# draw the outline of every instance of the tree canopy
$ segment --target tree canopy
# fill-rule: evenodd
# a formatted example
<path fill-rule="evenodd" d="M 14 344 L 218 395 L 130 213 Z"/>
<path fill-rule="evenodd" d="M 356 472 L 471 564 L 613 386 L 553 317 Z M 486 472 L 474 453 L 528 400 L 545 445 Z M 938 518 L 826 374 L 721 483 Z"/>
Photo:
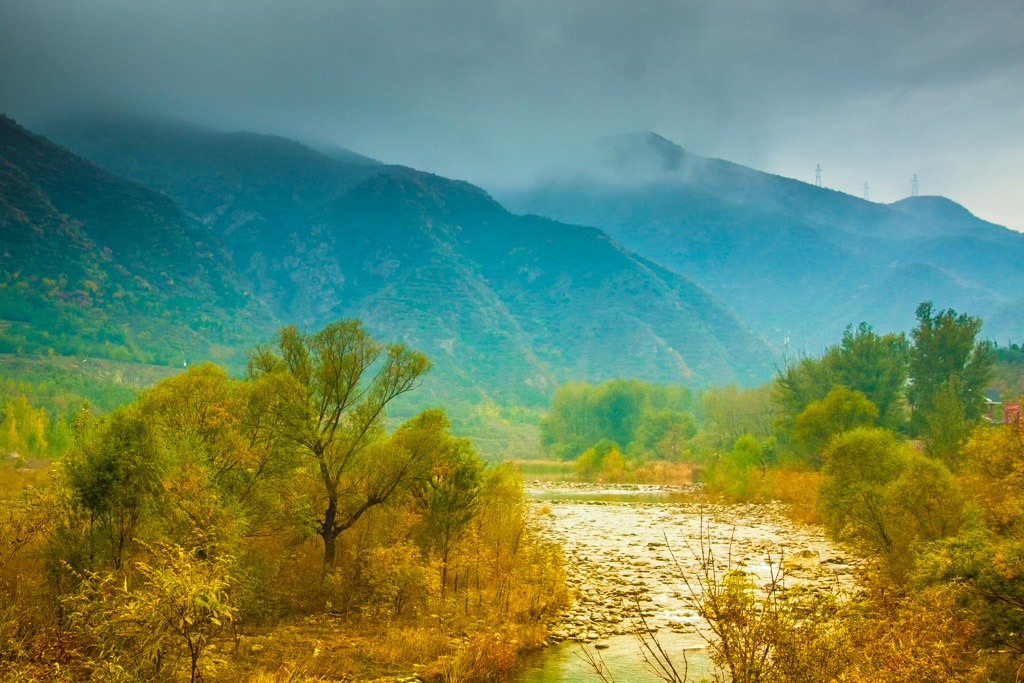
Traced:
<path fill-rule="evenodd" d="M 602 440 L 608 440 L 617 445 L 619 450 L 632 454 L 668 458 L 678 455 L 685 442 L 696 434 L 696 424 L 692 414 L 693 400 L 689 389 L 683 386 L 649 385 L 639 380 L 609 380 L 597 386 L 574 383 L 562 385 L 554 395 L 550 412 L 540 422 L 542 448 L 553 455 L 568 459 L 576 457 Z"/>
<path fill-rule="evenodd" d="M 417 387 L 420 376 L 430 367 L 426 357 L 399 344 L 383 344 L 376 342 L 356 319 L 334 322 L 314 334 L 300 333 L 293 325 L 280 330 L 276 348 L 264 347 L 253 352 L 248 363 L 250 379 L 271 385 L 275 399 L 268 407 L 268 417 L 259 428 L 270 438 L 281 440 L 295 447 L 307 459 L 324 510 L 316 525 L 324 543 L 324 564 L 329 570 L 335 563 L 335 541 L 338 535 L 358 520 L 367 510 L 386 501 L 399 485 L 411 478 L 418 463 L 427 456 L 421 450 L 404 448 L 382 440 L 386 408 L 395 398 Z"/>
<path fill-rule="evenodd" d="M 951 448 L 967 436 L 971 427 L 979 421 L 983 413 L 984 400 L 983 391 L 991 375 L 995 356 L 991 341 L 978 339 L 982 324 L 982 319 L 948 309 L 933 313 L 932 302 L 920 303 L 916 313 L 919 325 L 910 333 L 914 343 L 910 351 L 908 367 L 911 382 L 906 396 L 912 411 L 912 429 L 919 434 L 934 434 L 937 427 L 943 427 L 940 438 L 928 440 L 936 455 L 949 457 Z M 950 425 L 959 427 L 950 432 Z"/>

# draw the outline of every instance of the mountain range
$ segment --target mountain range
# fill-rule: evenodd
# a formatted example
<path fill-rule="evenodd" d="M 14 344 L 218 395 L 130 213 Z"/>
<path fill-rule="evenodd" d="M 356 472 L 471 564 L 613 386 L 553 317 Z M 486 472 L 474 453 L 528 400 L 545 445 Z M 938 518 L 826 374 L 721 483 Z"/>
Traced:
<path fill-rule="evenodd" d="M 435 367 L 416 401 L 461 407 L 483 404 L 543 406 L 558 383 L 625 376 L 666 383 L 752 385 L 770 378 L 782 352 L 814 352 L 838 339 L 845 325 L 866 320 L 880 331 L 909 329 L 920 300 L 986 317 L 986 332 L 1000 340 L 1020 338 L 1024 293 L 1024 236 L 981 220 L 945 197 L 913 197 L 885 206 L 720 160 L 700 157 L 650 132 L 600 140 L 536 186 L 494 192 L 501 201 L 472 184 L 374 160 L 340 148 L 319 150 L 272 134 L 229 133 L 172 121 L 78 120 L 46 127 L 47 139 L 2 117 L 0 128 L 0 352 L 93 356 L 169 364 L 213 358 L 240 372 L 248 348 L 272 340 L 275 327 L 291 323 L 310 330 L 340 318 L 359 317 L 379 339 L 402 342 L 427 354 Z"/>
<path fill-rule="evenodd" d="M 293 323 L 311 330 L 338 318 L 360 317 L 377 338 L 405 343 L 427 354 L 435 366 L 420 394 L 423 400 L 450 404 L 487 402 L 542 405 L 559 382 L 633 376 L 650 381 L 697 384 L 760 382 L 771 375 L 773 350 L 715 297 L 685 277 L 622 248 L 600 230 L 510 213 L 479 187 L 403 167 L 389 166 L 348 152 L 323 153 L 277 136 L 222 132 L 171 122 L 114 122 L 65 124 L 46 131 L 62 148 L 6 121 L 3 162 L 20 174 L 33 163 L 41 168 L 66 166 L 68 171 L 35 181 L 39 196 L 80 230 L 90 246 L 83 252 L 70 249 L 64 233 L 38 232 L 34 221 L 5 218 L 2 229 L 35 247 L 3 254 L 0 271 L 42 276 L 41 249 L 51 249 L 61 257 L 48 272 L 80 287 L 78 272 L 109 251 L 108 269 L 129 271 L 150 286 L 124 307 L 94 306 L 93 324 L 107 335 L 125 324 L 149 331 L 154 315 L 164 324 L 203 315 L 234 330 L 240 321 L 250 321 L 235 345 L 243 350 L 269 338 L 272 325 Z M 134 211 L 155 217 L 151 222 L 95 222 L 81 205 L 52 199 L 71 186 L 109 213 Z M 23 210 L 5 177 L 3 201 L 10 217 Z M 47 336 L 56 321 L 28 314 L 27 325 Z M 35 145 L 31 158 L 9 152 L 27 141 Z M 163 310 L 160 303 L 173 301 L 186 308 Z M 211 350 L 225 341 L 210 336 Z"/>
<path fill-rule="evenodd" d="M 1024 235 L 984 221 L 949 199 L 931 196 L 910 197 L 892 204 L 877 204 L 847 194 L 695 154 L 649 131 L 606 139 L 573 153 L 569 163 L 533 185 L 494 193 L 512 211 L 542 215 L 569 222 L 599 227 L 624 246 L 700 283 L 735 310 L 741 318 L 772 343 L 812 354 L 837 341 L 846 325 L 867 321 L 880 331 L 907 330 L 913 326 L 916 305 L 931 299 L 937 308 L 952 308 L 986 318 L 985 334 L 1001 342 L 1024 337 L 1024 278 Z"/>

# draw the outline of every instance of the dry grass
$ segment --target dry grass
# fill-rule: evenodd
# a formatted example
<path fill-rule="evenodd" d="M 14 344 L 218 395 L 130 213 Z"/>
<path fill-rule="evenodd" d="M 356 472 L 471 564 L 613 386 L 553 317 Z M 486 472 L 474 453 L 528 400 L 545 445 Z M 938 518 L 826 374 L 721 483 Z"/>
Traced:
<path fill-rule="evenodd" d="M 635 468 L 630 474 L 629 479 L 633 483 L 669 485 L 688 485 L 694 483 L 694 476 L 697 470 L 693 464 L 684 462 L 674 463 L 657 461 L 645 463 Z"/>
<path fill-rule="evenodd" d="M 328 680 L 321 676 L 314 676 L 295 668 L 283 666 L 273 671 L 258 670 L 249 677 L 245 679 L 247 683 L 317 683 Z"/>
<path fill-rule="evenodd" d="M 45 461 L 31 461 L 31 467 L 24 467 L 16 468 L 5 463 L 0 463 L 0 501 L 6 501 L 14 499 L 31 487 L 39 487 L 49 479 L 52 462 Z"/>
<path fill-rule="evenodd" d="M 762 472 L 761 468 L 751 468 L 744 473 L 730 472 L 720 469 L 706 472 L 707 492 L 732 502 L 760 502 L 777 501 L 787 504 L 788 516 L 796 522 L 811 524 L 822 524 L 819 514 L 819 489 L 825 477 L 822 473 L 813 471 L 784 468 L 770 468 Z"/>
<path fill-rule="evenodd" d="M 310 683 L 320 681 L 369 680 L 419 675 L 428 680 L 455 682 L 471 680 L 499 680 L 514 667 L 521 652 L 538 647 L 545 635 L 540 627 L 509 625 L 496 629 L 485 628 L 479 623 L 461 624 L 445 623 L 436 615 L 426 615 L 416 621 L 394 624 L 347 622 L 327 617 L 311 617 L 243 638 L 238 653 L 232 656 L 212 680 L 238 680 L 253 683 Z"/>
<path fill-rule="evenodd" d="M 559 481 L 572 477 L 574 472 L 574 461 L 547 459 L 515 459 L 511 461 L 519 472 L 523 480 L 532 481 L 536 480 L 543 481 Z"/>
<path fill-rule="evenodd" d="M 810 524 L 819 524 L 823 523 L 819 513 L 819 490 L 826 476 L 820 472 L 782 469 L 768 470 L 765 476 L 765 492 L 769 498 L 786 503 L 789 509 L 789 515 L 794 521 Z"/>

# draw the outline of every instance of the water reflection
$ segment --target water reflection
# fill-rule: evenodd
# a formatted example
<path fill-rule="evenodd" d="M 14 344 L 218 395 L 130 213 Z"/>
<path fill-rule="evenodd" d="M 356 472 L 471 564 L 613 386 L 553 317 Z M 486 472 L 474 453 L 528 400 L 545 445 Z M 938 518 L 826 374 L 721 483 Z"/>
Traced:
<path fill-rule="evenodd" d="M 643 485 L 597 486 L 588 484 L 574 485 L 561 482 L 552 484 L 537 481 L 523 489 L 527 499 L 550 502 L 561 501 L 576 503 L 595 503 L 676 504 L 700 502 L 702 498 L 700 486 L 667 486 Z"/>
<path fill-rule="evenodd" d="M 600 680 L 584 657 L 582 644 L 568 641 L 525 656 L 522 666 L 511 680 L 515 683 L 593 683 Z M 633 683 L 655 683 L 662 680 L 645 664 L 638 641 L 632 636 L 615 636 L 607 639 L 608 649 L 595 651 L 592 645 L 585 646 L 593 653 L 599 653 L 610 674 L 609 680 L 622 681 Z M 709 675 L 709 661 L 701 639 L 695 634 L 682 634 L 665 632 L 658 635 L 662 646 L 672 659 L 673 664 L 680 675 L 686 672 L 691 680 L 698 680 L 703 676 Z"/>

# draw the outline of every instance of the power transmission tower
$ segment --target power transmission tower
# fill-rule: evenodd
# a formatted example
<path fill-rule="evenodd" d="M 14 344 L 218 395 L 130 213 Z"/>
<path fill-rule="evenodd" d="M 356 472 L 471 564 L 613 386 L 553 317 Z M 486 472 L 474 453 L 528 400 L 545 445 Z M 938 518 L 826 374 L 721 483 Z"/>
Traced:
<path fill-rule="evenodd" d="M 867 181 L 864 182 L 863 191 L 863 197 L 865 200 L 869 200 L 869 185 Z"/>
<path fill-rule="evenodd" d="M 822 169 L 819 163 L 816 168 L 815 185 L 818 187 L 822 187 Z"/>
<path fill-rule="evenodd" d="M 912 180 L 912 196 L 915 197 L 919 196 L 918 179 L 917 174 L 914 174 Z"/>

